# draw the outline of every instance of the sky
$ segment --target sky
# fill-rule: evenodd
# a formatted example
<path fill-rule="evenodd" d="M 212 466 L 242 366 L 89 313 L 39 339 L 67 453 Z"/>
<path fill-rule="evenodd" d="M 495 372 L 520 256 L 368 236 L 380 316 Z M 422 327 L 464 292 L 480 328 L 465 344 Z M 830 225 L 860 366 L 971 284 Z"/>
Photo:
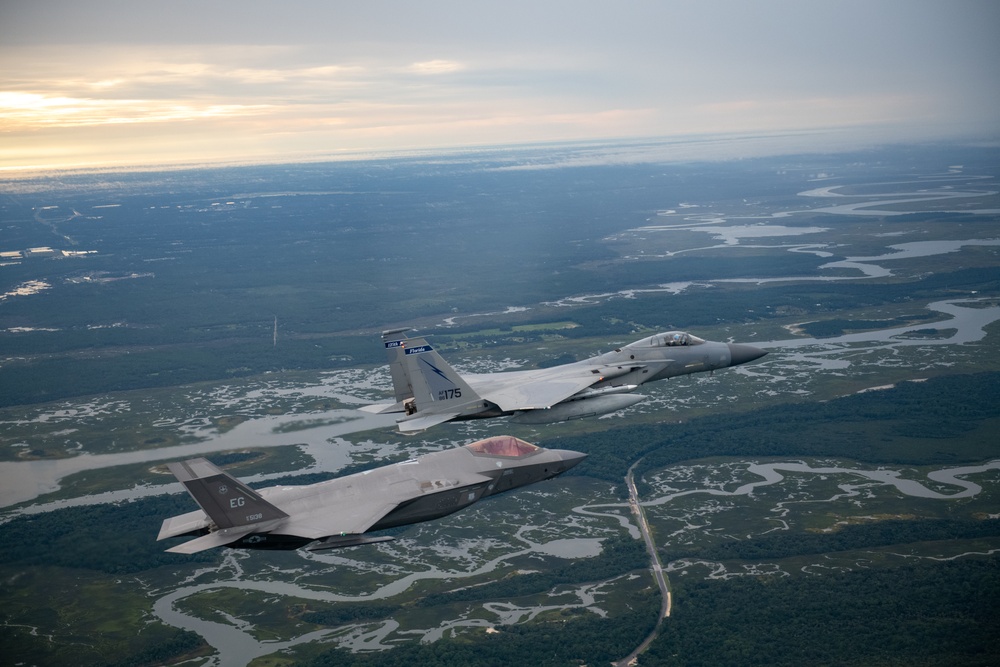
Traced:
<path fill-rule="evenodd" d="M 562 141 L 587 141 L 714 134 L 777 133 L 835 129 L 841 142 L 998 138 L 1000 134 L 1000 2 L 993 0 L 840 0 L 594 1 L 345 1 L 175 0 L 163 3 L 110 0 L 1 0 L 0 5 L 0 173 L 22 170 L 317 159 L 369 153 Z"/>

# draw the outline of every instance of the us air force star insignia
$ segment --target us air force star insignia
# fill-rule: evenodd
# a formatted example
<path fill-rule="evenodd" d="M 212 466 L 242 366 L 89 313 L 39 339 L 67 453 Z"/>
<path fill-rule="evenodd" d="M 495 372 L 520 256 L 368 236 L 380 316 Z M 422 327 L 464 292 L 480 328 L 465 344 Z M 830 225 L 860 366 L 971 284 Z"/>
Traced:
<path fill-rule="evenodd" d="M 220 485 L 219 490 L 218 488 L 218 493 L 223 495 L 227 493 L 228 489 L 226 485 Z"/>

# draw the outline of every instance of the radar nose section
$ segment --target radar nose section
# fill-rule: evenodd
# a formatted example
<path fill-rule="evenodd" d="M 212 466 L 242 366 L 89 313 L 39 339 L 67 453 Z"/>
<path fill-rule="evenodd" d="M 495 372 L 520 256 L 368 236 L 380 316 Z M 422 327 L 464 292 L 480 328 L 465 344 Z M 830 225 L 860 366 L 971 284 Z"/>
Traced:
<path fill-rule="evenodd" d="M 570 450 L 548 450 L 559 457 L 561 464 L 561 473 L 575 466 L 588 456 L 587 454 Z"/>
<path fill-rule="evenodd" d="M 730 366 L 735 366 L 747 363 L 755 360 L 769 354 L 764 350 L 751 345 L 743 344 L 737 344 L 729 343 L 728 347 L 730 351 L 731 359 Z"/>

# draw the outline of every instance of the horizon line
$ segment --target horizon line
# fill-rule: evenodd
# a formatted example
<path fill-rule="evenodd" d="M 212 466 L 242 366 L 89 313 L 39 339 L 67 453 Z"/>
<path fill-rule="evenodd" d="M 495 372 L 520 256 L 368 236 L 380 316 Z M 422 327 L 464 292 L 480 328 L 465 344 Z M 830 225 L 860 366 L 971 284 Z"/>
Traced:
<path fill-rule="evenodd" d="M 375 161 L 412 158 L 453 157 L 476 152 L 499 153 L 518 150 L 559 149 L 570 151 L 592 148 L 689 146 L 706 145 L 715 142 L 756 141 L 837 136 L 854 130 L 877 131 L 881 126 L 872 125 L 741 132 L 692 133 L 686 134 L 527 141 L 496 144 L 443 145 L 432 147 L 409 147 L 386 149 L 352 149 L 339 152 L 308 153 L 236 158 L 207 158 L 195 161 L 131 162 L 98 165 L 88 164 L 58 166 L 48 165 L 0 166 L 0 180 L 25 180 L 55 176 L 113 173 L 139 173 L 325 163 Z M 964 144 L 1000 147 L 1000 137 L 971 136 L 941 137 L 918 140 L 887 137 L 880 141 L 874 136 L 852 142 L 847 146 L 801 147 L 759 153 L 748 157 L 757 157 L 819 153 L 845 152 L 897 145 L 923 145 Z M 714 162 L 744 159 L 749 156 L 742 155 L 693 157 L 686 155 L 670 158 L 661 154 L 654 156 L 634 151 L 626 156 L 619 156 L 617 163 L 669 162 Z M 549 168 L 568 165 L 563 163 L 525 165 L 521 168 Z M 608 159 L 576 164 L 608 164 Z"/>

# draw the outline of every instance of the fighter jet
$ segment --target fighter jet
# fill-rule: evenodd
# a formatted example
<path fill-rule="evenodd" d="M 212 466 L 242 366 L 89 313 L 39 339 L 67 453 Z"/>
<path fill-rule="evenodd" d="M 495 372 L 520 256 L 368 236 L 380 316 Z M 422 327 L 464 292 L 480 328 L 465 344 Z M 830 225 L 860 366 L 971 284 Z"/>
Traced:
<path fill-rule="evenodd" d="M 254 490 L 201 457 L 167 465 L 202 509 L 163 520 L 157 540 L 189 535 L 199 537 L 170 548 L 169 552 L 191 554 L 216 547 L 291 550 L 316 542 L 306 550 L 317 551 L 388 541 L 392 536 L 368 536 L 370 532 L 439 518 L 462 509 L 486 497 L 556 476 L 578 464 L 587 455 L 569 450 L 549 450 L 510 436 L 496 436 L 460 447 L 437 452 L 379 468 L 307 486 L 277 486 Z"/>
<path fill-rule="evenodd" d="M 750 345 L 706 341 L 686 332 L 674 331 L 656 334 L 592 358 L 551 368 L 477 375 L 459 375 L 424 338 L 407 338 L 402 328 L 382 332 L 382 339 L 388 358 L 396 403 L 363 406 L 362 410 L 377 413 L 403 413 L 396 423 L 402 433 L 418 432 L 447 421 L 489 418 L 512 415 L 512 422 L 527 424 L 551 423 L 609 413 L 634 405 L 646 397 L 631 393 L 644 383 L 698 372 L 711 371 L 747 363 L 763 356 L 768 352 Z"/>

